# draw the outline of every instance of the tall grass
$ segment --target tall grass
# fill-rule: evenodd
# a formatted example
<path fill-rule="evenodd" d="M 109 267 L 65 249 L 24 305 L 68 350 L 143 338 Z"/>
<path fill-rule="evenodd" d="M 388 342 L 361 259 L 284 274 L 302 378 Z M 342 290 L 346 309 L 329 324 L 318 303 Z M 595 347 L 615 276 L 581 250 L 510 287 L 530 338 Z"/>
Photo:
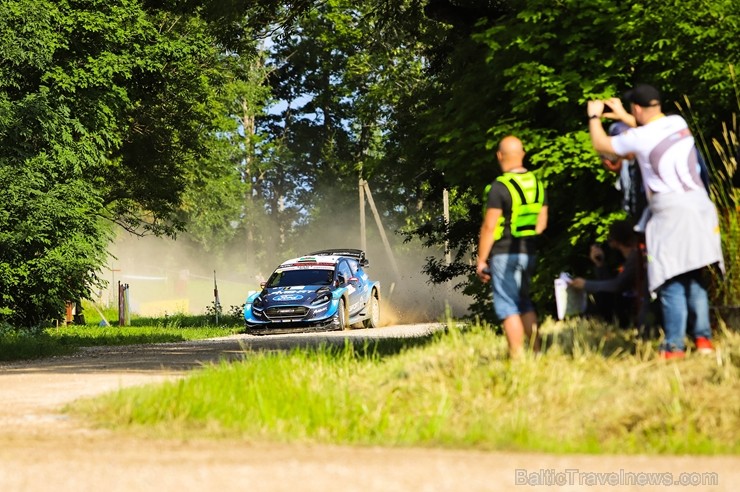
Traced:
<path fill-rule="evenodd" d="M 697 142 L 707 160 L 708 166 L 711 172 L 710 181 L 710 195 L 718 210 L 726 272 L 723 276 L 715 272 L 711 290 L 711 299 L 717 313 L 726 319 L 740 320 L 740 189 L 734 187 L 732 183 L 733 175 L 738 172 L 737 152 L 740 147 L 740 130 L 737 113 L 732 114 L 728 121 L 722 122 L 722 134 L 708 141 L 701 129 L 697 127 L 697 120 L 694 116 L 689 99 L 685 97 L 685 107 L 678 105 L 679 109 L 688 119 L 696 130 Z M 729 72 L 735 92 L 737 106 L 740 113 L 740 86 L 737 81 L 734 65 L 729 65 Z"/>
<path fill-rule="evenodd" d="M 592 322 L 549 323 L 546 335 L 547 349 L 542 355 L 511 362 L 506 356 L 506 341 L 485 328 L 451 329 L 422 346 L 412 347 L 389 357 L 350 346 L 251 354 L 242 362 L 211 366 L 173 383 L 124 390 L 75 404 L 69 411 L 87 417 L 99 425 L 161 436 L 221 438 L 401 446 L 440 446 L 462 448 L 600 453 L 740 453 L 740 334 L 727 330 L 717 342 L 717 356 L 707 357 L 693 354 L 683 361 L 667 362 L 657 359 L 653 343 L 641 342 L 630 333 Z"/>

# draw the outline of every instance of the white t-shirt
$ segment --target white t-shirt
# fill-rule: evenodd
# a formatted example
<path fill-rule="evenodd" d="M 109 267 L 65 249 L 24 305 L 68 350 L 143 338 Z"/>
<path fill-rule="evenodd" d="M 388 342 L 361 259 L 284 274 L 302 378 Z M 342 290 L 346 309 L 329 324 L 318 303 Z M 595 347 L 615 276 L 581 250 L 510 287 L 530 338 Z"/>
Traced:
<path fill-rule="evenodd" d="M 625 156 L 631 153 L 635 155 L 640 166 L 644 184 L 652 193 L 680 192 L 705 189 L 699 174 L 699 169 L 694 139 L 685 120 L 681 116 L 672 115 L 660 118 L 645 125 L 625 131 L 611 139 L 612 147 L 618 155 Z"/>

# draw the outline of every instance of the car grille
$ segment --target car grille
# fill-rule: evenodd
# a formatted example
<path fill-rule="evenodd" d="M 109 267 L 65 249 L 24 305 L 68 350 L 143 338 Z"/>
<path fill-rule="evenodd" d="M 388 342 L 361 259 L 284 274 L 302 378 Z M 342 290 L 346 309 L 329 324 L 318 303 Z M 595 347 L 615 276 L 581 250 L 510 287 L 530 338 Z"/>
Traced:
<path fill-rule="evenodd" d="M 266 317 L 271 320 L 284 319 L 292 319 L 294 320 L 301 319 L 307 315 L 309 310 L 307 307 L 299 306 L 280 306 L 278 307 L 270 307 L 264 311 Z"/>

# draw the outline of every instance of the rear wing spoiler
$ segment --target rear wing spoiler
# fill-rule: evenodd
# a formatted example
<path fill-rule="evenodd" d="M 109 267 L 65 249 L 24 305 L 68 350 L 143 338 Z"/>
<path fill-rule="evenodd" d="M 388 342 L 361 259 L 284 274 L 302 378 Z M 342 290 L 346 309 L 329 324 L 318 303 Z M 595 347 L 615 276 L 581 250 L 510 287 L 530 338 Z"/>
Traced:
<path fill-rule="evenodd" d="M 368 266 L 369 262 L 366 257 L 364 251 L 359 249 L 327 249 L 325 250 L 321 250 L 310 253 L 305 256 L 320 256 L 324 255 L 329 256 L 344 256 L 353 258 L 359 261 L 360 265 L 364 267 Z"/>

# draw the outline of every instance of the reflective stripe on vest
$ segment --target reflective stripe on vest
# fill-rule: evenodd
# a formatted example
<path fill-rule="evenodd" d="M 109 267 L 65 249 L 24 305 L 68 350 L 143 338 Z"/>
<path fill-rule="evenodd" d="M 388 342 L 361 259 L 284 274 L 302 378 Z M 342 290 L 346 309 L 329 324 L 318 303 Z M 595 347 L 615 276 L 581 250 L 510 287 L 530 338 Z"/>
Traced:
<path fill-rule="evenodd" d="M 505 173 L 496 179 L 505 185 L 509 191 L 512 201 L 512 208 L 510 222 L 511 233 L 512 237 L 522 237 L 533 236 L 537 234 L 536 229 L 537 219 L 544 202 L 544 188 L 541 182 L 530 172 L 524 173 Z M 506 218 L 502 216 L 499 220 L 494 235 L 494 240 L 499 240 L 503 236 L 506 224 Z"/>

